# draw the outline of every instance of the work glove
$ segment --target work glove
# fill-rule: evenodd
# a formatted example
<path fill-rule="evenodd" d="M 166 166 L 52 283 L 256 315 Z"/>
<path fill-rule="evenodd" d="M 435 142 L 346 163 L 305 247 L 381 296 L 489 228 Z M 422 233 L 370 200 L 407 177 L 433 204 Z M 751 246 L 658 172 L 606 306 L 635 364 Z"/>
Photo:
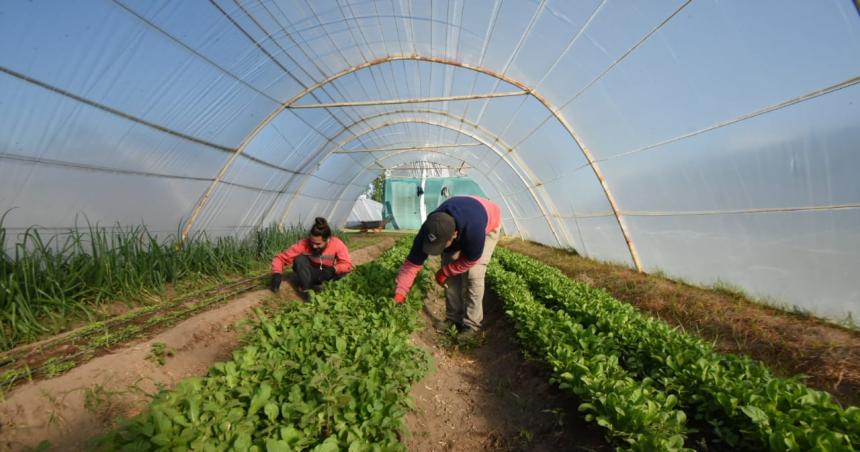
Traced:
<path fill-rule="evenodd" d="M 282 276 L 281 273 L 272 273 L 271 275 L 270 290 L 275 293 L 277 293 L 280 287 L 281 283 Z"/>
<path fill-rule="evenodd" d="M 443 268 L 439 268 L 441 269 L 437 271 L 435 275 L 435 279 L 437 283 L 441 286 L 444 286 L 448 278 Z"/>
<path fill-rule="evenodd" d="M 394 298 L 395 303 L 398 305 L 402 305 L 405 301 L 406 296 L 404 294 L 400 293 L 395 293 Z"/>

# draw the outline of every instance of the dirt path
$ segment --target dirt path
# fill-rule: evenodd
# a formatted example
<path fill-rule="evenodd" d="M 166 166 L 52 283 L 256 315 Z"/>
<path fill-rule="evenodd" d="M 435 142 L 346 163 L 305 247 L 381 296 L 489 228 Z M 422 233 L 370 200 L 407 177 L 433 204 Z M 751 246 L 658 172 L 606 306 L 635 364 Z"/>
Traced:
<path fill-rule="evenodd" d="M 96 358 L 56 378 L 25 384 L 10 392 L 0 406 L 0 450 L 24 450 L 35 447 L 43 440 L 48 440 L 56 451 L 76 451 L 84 449 L 89 439 L 110 429 L 118 417 L 128 417 L 139 413 L 148 403 L 150 396 L 163 387 L 172 387 L 184 377 L 205 374 L 213 363 L 227 359 L 240 344 L 241 333 L 248 325 L 249 314 L 270 295 L 267 290 L 246 293 L 222 306 L 192 317 L 146 340 L 130 344 L 107 355 Z M 351 252 L 355 265 L 368 262 L 393 245 L 394 238 L 386 238 L 374 245 Z M 174 355 L 166 358 L 164 365 L 159 365 L 154 358 L 147 359 L 154 343 L 163 343 Z M 288 285 L 283 285 L 284 299 L 298 299 L 299 295 Z"/>
<path fill-rule="evenodd" d="M 444 319 L 444 294 L 436 288 L 428 298 L 424 319 L 427 327 L 412 336 L 415 343 L 432 354 L 435 364 L 429 375 L 413 387 L 414 409 L 405 419 L 411 434 L 403 440 L 409 451 L 481 451 L 485 450 L 542 451 L 611 450 L 595 425 L 585 423 L 577 409 L 579 403 L 550 385 L 548 372 L 538 364 L 525 359 L 515 341 L 515 333 L 510 322 L 505 318 L 499 300 L 488 291 L 485 300 L 485 343 L 472 351 L 459 351 L 447 345 L 447 338 L 432 328 L 434 319 Z"/>

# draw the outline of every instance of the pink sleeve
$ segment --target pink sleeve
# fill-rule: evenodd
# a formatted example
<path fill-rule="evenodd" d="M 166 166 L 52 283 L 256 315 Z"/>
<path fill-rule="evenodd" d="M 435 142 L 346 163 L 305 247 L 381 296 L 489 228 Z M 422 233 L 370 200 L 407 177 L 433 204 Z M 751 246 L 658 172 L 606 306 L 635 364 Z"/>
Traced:
<path fill-rule="evenodd" d="M 274 256 L 272 260 L 272 273 L 282 273 L 284 266 L 289 267 L 295 258 L 303 252 L 302 241 L 300 241 L 293 245 L 288 249 Z"/>
<path fill-rule="evenodd" d="M 491 201 L 477 196 L 471 196 L 480 202 L 487 212 L 488 218 L 486 233 L 488 234 L 493 231 L 500 228 L 501 224 L 501 211 L 498 205 Z"/>
<path fill-rule="evenodd" d="M 401 294 L 405 296 L 411 288 L 418 273 L 423 266 L 415 264 L 407 260 L 405 260 L 395 280 L 395 294 Z"/>
<path fill-rule="evenodd" d="M 349 253 L 347 247 L 342 241 L 338 240 L 339 244 L 335 254 L 336 258 L 336 262 L 334 267 L 337 274 L 344 274 L 348 273 L 352 271 L 353 267 Z"/>
<path fill-rule="evenodd" d="M 460 258 L 456 260 L 443 267 L 443 272 L 449 277 L 455 276 L 466 272 L 480 261 L 476 260 L 468 260 L 464 258 Z"/>

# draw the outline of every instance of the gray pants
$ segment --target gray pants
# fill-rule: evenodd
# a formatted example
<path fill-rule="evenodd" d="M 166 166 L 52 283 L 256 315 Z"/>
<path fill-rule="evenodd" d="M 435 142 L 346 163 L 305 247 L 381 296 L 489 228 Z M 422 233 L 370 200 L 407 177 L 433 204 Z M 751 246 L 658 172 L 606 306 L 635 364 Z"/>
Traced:
<path fill-rule="evenodd" d="M 500 231 L 498 227 L 487 235 L 482 255 L 477 264 L 471 268 L 465 273 L 451 277 L 447 281 L 445 292 L 446 298 L 446 318 L 451 321 L 473 330 L 479 330 L 483 317 L 483 307 L 482 303 L 485 287 L 485 276 L 488 264 L 499 239 Z M 446 265 L 459 258 L 459 252 L 442 254 L 442 266 Z"/>

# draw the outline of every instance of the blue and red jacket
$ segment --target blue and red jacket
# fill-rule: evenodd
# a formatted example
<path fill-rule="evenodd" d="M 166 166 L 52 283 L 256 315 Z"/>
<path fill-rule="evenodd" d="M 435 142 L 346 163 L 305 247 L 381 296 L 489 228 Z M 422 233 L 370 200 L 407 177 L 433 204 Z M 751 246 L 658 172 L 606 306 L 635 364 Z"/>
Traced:
<path fill-rule="evenodd" d="M 442 271 L 449 277 L 465 273 L 479 261 L 483 253 L 486 237 L 489 233 L 500 228 L 501 222 L 501 213 L 499 207 L 491 201 L 475 196 L 455 196 L 442 203 L 434 212 L 445 212 L 453 217 L 458 235 L 450 247 L 445 249 L 446 253 L 460 252 L 460 258 L 442 267 Z M 395 293 L 406 295 L 410 289 L 419 270 L 429 256 L 422 251 L 422 246 L 426 230 L 422 228 L 415 238 L 410 252 L 397 275 Z"/>

